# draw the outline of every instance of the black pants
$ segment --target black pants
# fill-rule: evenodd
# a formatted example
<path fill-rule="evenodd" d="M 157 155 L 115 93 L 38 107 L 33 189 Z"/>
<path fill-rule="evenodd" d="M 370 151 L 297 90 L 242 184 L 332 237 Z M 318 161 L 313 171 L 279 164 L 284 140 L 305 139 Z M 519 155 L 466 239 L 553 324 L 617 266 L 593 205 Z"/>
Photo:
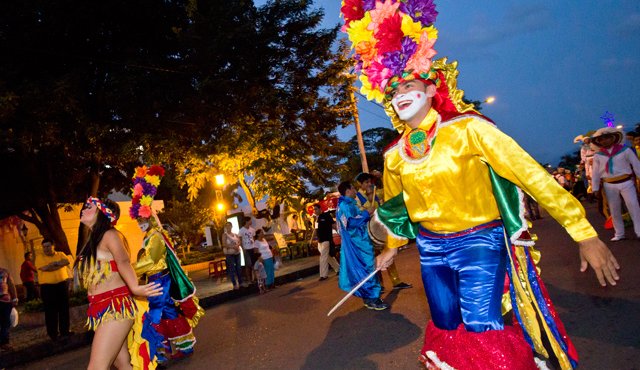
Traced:
<path fill-rule="evenodd" d="M 66 280 L 56 284 L 41 284 L 40 287 L 45 313 L 45 321 L 48 334 L 50 338 L 55 339 L 60 335 L 65 335 L 69 334 L 69 302 L 68 283 Z"/>
<path fill-rule="evenodd" d="M 0 345 L 9 344 L 10 317 L 11 311 L 13 307 L 12 303 L 6 302 L 0 302 Z"/>
<path fill-rule="evenodd" d="M 35 299 L 38 298 L 37 289 L 36 291 L 35 283 L 33 282 L 23 282 L 23 285 L 26 290 L 26 297 L 25 301 L 30 301 Z"/>

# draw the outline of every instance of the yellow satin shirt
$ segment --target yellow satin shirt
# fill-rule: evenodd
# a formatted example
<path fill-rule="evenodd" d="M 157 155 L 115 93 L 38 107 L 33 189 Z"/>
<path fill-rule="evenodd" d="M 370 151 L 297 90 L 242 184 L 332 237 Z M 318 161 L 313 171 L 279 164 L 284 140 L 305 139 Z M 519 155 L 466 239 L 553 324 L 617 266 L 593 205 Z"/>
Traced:
<path fill-rule="evenodd" d="M 436 233 L 450 233 L 464 230 L 499 218 L 499 212 L 493 194 L 487 164 L 500 176 L 510 181 L 529 194 L 561 224 L 575 241 L 581 241 L 598 235 L 586 218 L 584 209 L 577 199 L 567 192 L 527 153 L 511 138 L 496 128 L 492 123 L 477 116 L 469 115 L 461 116 L 445 122 L 440 122 L 440 115 L 432 108 L 418 128 L 428 131 L 432 125 L 437 124 L 434 144 L 425 158 L 416 159 L 406 155 L 405 142 L 411 130 L 408 126 L 397 144 L 385 153 L 385 169 L 383 177 L 385 200 L 389 200 L 402 192 L 411 220 Z M 393 237 L 388 237 L 388 246 L 393 248 L 407 243 Z"/>
<path fill-rule="evenodd" d="M 134 269 L 138 277 L 141 277 L 145 273 L 147 277 L 156 273 L 161 272 L 167 269 L 166 258 L 166 248 L 164 239 L 158 230 L 153 229 L 145 239 L 143 248 L 140 252 L 139 257 L 134 267 Z"/>

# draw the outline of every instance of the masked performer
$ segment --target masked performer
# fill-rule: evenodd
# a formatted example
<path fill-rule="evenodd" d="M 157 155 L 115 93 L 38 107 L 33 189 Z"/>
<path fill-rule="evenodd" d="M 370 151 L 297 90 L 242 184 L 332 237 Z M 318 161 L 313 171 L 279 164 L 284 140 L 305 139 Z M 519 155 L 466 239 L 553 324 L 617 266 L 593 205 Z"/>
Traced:
<path fill-rule="evenodd" d="M 133 197 L 129 215 L 138 221 L 138 225 L 145 233 L 143 245 L 134 268 L 140 279 L 160 284 L 164 289 L 162 295 L 150 298 L 148 312 L 135 323 L 141 325 L 141 338 L 148 341 L 152 361 L 156 355 L 158 363 L 163 364 L 170 360 L 180 358 L 192 353 L 196 340 L 192 331 L 205 311 L 199 306 L 194 286 L 181 267 L 170 238 L 151 209 L 151 204 L 165 170 L 160 166 L 154 165 L 149 168 L 145 166 L 137 167 L 133 182 Z M 135 360 L 134 353 L 139 345 L 134 343 L 131 347 L 132 356 Z M 139 358 L 140 363 L 147 360 L 143 358 Z"/>
<path fill-rule="evenodd" d="M 577 356 L 538 278 L 526 233 L 521 189 L 528 193 L 556 219 L 579 244 L 583 270 L 591 263 L 602 285 L 615 284 L 618 265 L 608 248 L 598 239 L 579 202 L 569 194 L 530 156 L 491 122 L 462 101 L 463 92 L 456 89 L 456 63 L 448 64 L 443 60 L 432 63 L 437 32 L 433 24 L 437 14 L 432 0 L 382 1 L 345 0 L 342 9 L 346 24 L 345 28 L 354 47 L 364 96 L 385 103 L 387 112 L 401 135 L 385 153 L 383 181 L 385 203 L 375 213 L 389 231 L 387 247 L 376 260 L 379 267 L 387 266 L 407 239 L 415 239 L 420 253 L 422 277 L 433 320 L 427 326 L 422 360 L 429 368 L 482 369 L 530 369 L 536 367 L 532 349 L 542 357 L 549 355 L 542 343 L 541 332 L 545 335 L 562 368 L 576 367 Z M 504 307 L 514 309 L 515 326 L 504 324 L 501 309 L 505 275 L 509 277 L 509 297 Z"/>
<path fill-rule="evenodd" d="M 133 296 L 154 298 L 162 294 L 162 288 L 156 282 L 140 286 L 130 262 L 128 246 L 122 234 L 114 228 L 120 213 L 117 203 L 109 200 L 104 201 L 90 196 L 83 208 L 80 221 L 91 230 L 89 239 L 78 255 L 75 265 L 88 292 L 88 327 L 95 332 L 93 339 L 88 369 L 107 369 L 112 365 L 120 369 L 132 367 L 126 340 L 131 330 L 138 307 Z"/>

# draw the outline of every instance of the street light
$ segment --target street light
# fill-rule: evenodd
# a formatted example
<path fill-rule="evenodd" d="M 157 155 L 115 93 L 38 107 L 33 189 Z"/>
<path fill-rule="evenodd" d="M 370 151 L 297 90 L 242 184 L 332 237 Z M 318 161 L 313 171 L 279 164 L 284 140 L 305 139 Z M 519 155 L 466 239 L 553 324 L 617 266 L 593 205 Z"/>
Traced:
<path fill-rule="evenodd" d="M 217 174 L 219 175 L 215 175 L 215 183 L 217 187 L 223 187 L 225 184 L 225 179 L 224 174 Z"/>
<path fill-rule="evenodd" d="M 491 104 L 495 102 L 496 98 L 494 96 L 490 96 L 486 98 L 484 102 L 488 104 Z"/>

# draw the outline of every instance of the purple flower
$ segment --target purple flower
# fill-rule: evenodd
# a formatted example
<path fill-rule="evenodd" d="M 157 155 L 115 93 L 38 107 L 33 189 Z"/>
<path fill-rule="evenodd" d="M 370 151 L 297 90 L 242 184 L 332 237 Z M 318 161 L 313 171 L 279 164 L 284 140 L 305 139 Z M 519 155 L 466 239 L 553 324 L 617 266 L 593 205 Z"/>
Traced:
<path fill-rule="evenodd" d="M 409 37 L 404 36 L 401 42 L 401 50 L 390 52 L 385 53 L 382 59 L 382 63 L 385 67 L 389 68 L 394 76 L 398 76 L 401 75 L 405 68 L 408 61 L 411 57 L 417 50 L 417 44 Z"/>
<path fill-rule="evenodd" d="M 132 219 L 133 219 L 137 218 L 139 209 L 141 205 L 139 204 L 132 204 L 132 205 L 129 210 L 129 214 Z"/>
<path fill-rule="evenodd" d="M 375 7 L 376 0 L 364 0 L 362 3 L 363 10 L 366 12 L 367 11 L 373 10 Z"/>
<path fill-rule="evenodd" d="M 146 195 L 151 196 L 155 196 L 157 192 L 157 188 L 155 186 L 144 181 L 145 182 L 141 182 L 141 183 L 143 187 L 143 194 Z"/>
<path fill-rule="evenodd" d="M 435 5 L 432 0 L 406 0 L 406 2 L 401 2 L 399 9 L 404 13 L 410 15 L 413 20 L 421 22 L 423 26 L 427 26 L 432 25 L 435 21 L 438 14 L 435 8 Z"/>

